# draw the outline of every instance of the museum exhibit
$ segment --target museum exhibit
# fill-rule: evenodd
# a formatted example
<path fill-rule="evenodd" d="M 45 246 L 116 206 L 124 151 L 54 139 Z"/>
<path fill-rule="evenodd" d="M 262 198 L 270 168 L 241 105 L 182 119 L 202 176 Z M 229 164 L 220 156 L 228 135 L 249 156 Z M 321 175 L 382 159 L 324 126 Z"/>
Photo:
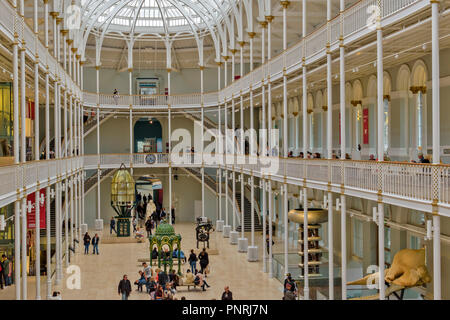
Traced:
<path fill-rule="evenodd" d="M 450 300 L 450 13 L 450 0 L 1 0 L 0 9 L 0 300 L 249 300 L 262 302 L 273 300 L 319 301 L 418 300 Z"/>

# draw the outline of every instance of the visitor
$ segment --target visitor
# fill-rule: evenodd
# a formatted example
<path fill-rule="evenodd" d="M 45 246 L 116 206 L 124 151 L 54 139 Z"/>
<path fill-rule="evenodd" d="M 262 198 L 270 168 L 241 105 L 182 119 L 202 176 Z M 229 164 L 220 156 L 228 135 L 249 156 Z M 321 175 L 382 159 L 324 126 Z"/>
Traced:
<path fill-rule="evenodd" d="M 269 234 L 266 234 L 266 244 L 267 254 L 270 254 L 270 238 Z M 275 243 L 272 239 L 272 245 L 276 244 Z"/>
<path fill-rule="evenodd" d="M 132 221 L 133 229 L 133 233 L 136 233 L 137 229 L 137 224 L 136 217 L 133 217 Z"/>
<path fill-rule="evenodd" d="M 3 272 L 2 265 L 0 262 L 0 289 L 4 290 L 2 289 L 4 289 L 3 282 Z"/>
<path fill-rule="evenodd" d="M 48 300 L 62 300 L 62 297 L 60 292 L 58 291 L 54 291 L 51 297 L 48 298 Z"/>
<path fill-rule="evenodd" d="M 138 193 L 136 196 L 136 200 L 137 204 L 141 204 L 140 203 L 142 199 L 142 197 L 141 193 Z"/>
<path fill-rule="evenodd" d="M 0 276 L 2 276 L 4 280 L 4 286 L 10 286 L 11 284 L 11 274 L 12 270 L 11 265 L 9 260 L 5 254 L 2 254 L 1 264 L 2 270 L 2 274 L 1 272 Z"/>
<path fill-rule="evenodd" d="M 203 274 L 205 274 L 205 279 L 206 277 L 206 269 L 209 263 L 209 258 L 205 248 L 204 247 L 202 251 L 198 256 L 201 269 L 200 272 Z"/>
<path fill-rule="evenodd" d="M 183 251 L 180 250 L 180 260 L 182 260 L 185 264 L 187 260 L 187 259 Z M 172 255 L 173 258 L 178 258 L 178 248 L 175 248 Z"/>
<path fill-rule="evenodd" d="M 165 220 L 166 216 L 166 213 L 165 208 L 163 208 L 160 215 L 160 219 L 159 219 L 160 221 Z"/>
<path fill-rule="evenodd" d="M 114 89 L 113 94 L 113 98 L 114 100 L 116 105 L 118 105 L 119 99 L 119 94 L 117 89 Z"/>
<path fill-rule="evenodd" d="M 224 292 L 223 292 L 221 300 L 233 300 L 232 292 L 230 291 L 228 286 L 227 285 L 224 289 Z"/>
<path fill-rule="evenodd" d="M 88 254 L 89 252 L 89 247 L 91 239 L 91 238 L 88 233 L 89 232 L 86 232 L 83 239 L 84 241 L 85 250 L 84 254 Z"/>
<path fill-rule="evenodd" d="M 191 267 L 192 274 L 193 273 L 194 273 L 196 269 L 196 264 L 198 259 L 192 248 L 191 251 L 191 252 L 188 260 Z"/>
<path fill-rule="evenodd" d="M 148 293 L 151 294 L 155 292 L 157 287 L 157 283 L 155 281 L 154 277 L 150 277 L 148 281 L 147 282 L 146 286 L 147 290 Z"/>
<path fill-rule="evenodd" d="M 194 275 L 189 268 L 188 270 L 187 268 L 186 275 L 186 280 L 184 284 L 193 284 L 194 282 Z"/>
<path fill-rule="evenodd" d="M 147 232 L 147 237 L 148 237 L 153 234 L 152 233 L 153 223 L 151 217 L 148 217 L 146 222 L 145 223 L 145 228 Z"/>
<path fill-rule="evenodd" d="M 175 271 L 175 270 L 172 269 L 170 274 L 169 275 L 169 280 L 171 283 L 173 288 L 176 289 L 177 286 L 179 286 L 179 277 Z"/>
<path fill-rule="evenodd" d="M 376 161 L 375 157 L 372 153 L 369 158 L 369 161 Z"/>
<path fill-rule="evenodd" d="M 157 227 L 158 225 L 159 216 L 156 210 L 151 214 L 151 218 L 154 223 L 154 227 Z"/>
<path fill-rule="evenodd" d="M 157 259 L 158 257 L 158 251 L 157 247 L 154 247 L 151 254 L 152 259 Z"/>
<path fill-rule="evenodd" d="M 423 153 L 419 153 L 418 155 L 419 163 L 421 163 L 430 164 L 430 160 L 424 157 Z"/>
<path fill-rule="evenodd" d="M 165 271 L 163 270 L 161 270 L 158 275 L 158 283 L 164 290 L 168 281 L 168 277 Z"/>
<path fill-rule="evenodd" d="M 175 224 L 175 209 L 172 205 L 171 212 L 171 216 L 172 224 Z"/>
<path fill-rule="evenodd" d="M 200 270 L 199 273 L 198 271 L 194 280 L 194 284 L 198 285 L 203 289 L 201 290 L 206 291 L 205 286 L 209 288 L 211 286 L 207 284 L 207 283 L 202 272 Z"/>
<path fill-rule="evenodd" d="M 99 237 L 97 233 L 96 233 L 94 237 L 92 238 L 93 254 L 95 254 L 95 252 L 98 256 L 99 252 L 98 249 Z"/>
<path fill-rule="evenodd" d="M 164 298 L 164 294 L 163 289 L 161 286 L 158 286 L 155 292 L 154 299 L 157 300 L 162 300 Z"/>
<path fill-rule="evenodd" d="M 141 291 L 142 293 L 142 287 L 147 284 L 147 279 L 145 273 L 143 271 L 139 270 L 138 272 L 139 274 L 139 279 L 137 279 L 134 283 L 136 286 L 137 284 L 137 291 Z"/>
<path fill-rule="evenodd" d="M 145 194 L 144 193 L 143 199 L 144 205 L 147 204 L 147 198 Z"/>
<path fill-rule="evenodd" d="M 128 298 L 132 290 L 131 289 L 131 284 L 129 280 L 128 281 L 127 276 L 126 273 L 123 277 L 123 279 L 119 282 L 118 289 L 118 294 L 121 295 L 122 295 L 122 300 L 128 300 Z"/>
<path fill-rule="evenodd" d="M 153 271 L 151 267 L 147 265 L 146 261 L 145 263 L 144 261 L 142 265 L 144 269 L 143 270 L 144 273 L 147 278 L 147 279 L 153 276 Z"/>
<path fill-rule="evenodd" d="M 117 235 L 116 227 L 115 229 L 116 222 L 114 218 L 115 217 L 111 217 L 110 224 L 110 233 L 111 235 L 113 230 Z"/>
<path fill-rule="evenodd" d="M 295 293 L 296 289 L 296 285 L 294 280 L 292 278 L 290 273 L 288 273 L 284 282 L 284 293 L 286 293 L 286 291 L 291 291 Z"/>

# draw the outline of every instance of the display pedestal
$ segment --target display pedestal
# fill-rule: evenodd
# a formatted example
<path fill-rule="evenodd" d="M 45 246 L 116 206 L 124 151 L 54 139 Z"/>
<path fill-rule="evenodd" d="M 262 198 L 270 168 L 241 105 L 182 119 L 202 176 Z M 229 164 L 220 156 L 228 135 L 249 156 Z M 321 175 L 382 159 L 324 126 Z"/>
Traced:
<path fill-rule="evenodd" d="M 80 226 L 81 230 L 81 234 L 84 235 L 87 231 L 88 233 L 88 225 L 86 224 L 81 224 Z"/>
<path fill-rule="evenodd" d="M 239 233 L 236 231 L 231 231 L 230 234 L 230 244 L 235 245 L 239 242 L 238 241 Z"/>
<path fill-rule="evenodd" d="M 248 248 L 248 239 L 246 238 L 239 238 L 238 241 L 238 250 L 239 252 L 243 252 L 243 253 L 247 252 Z"/>
<path fill-rule="evenodd" d="M 218 232 L 222 232 L 223 230 L 224 225 L 224 221 L 222 220 L 217 220 L 216 223 L 216 228 Z"/>
<path fill-rule="evenodd" d="M 117 217 L 117 237 L 129 237 L 130 235 L 130 218 Z"/>
<path fill-rule="evenodd" d="M 223 228 L 223 236 L 224 238 L 228 238 L 230 237 L 231 227 L 230 225 L 224 225 Z"/>
<path fill-rule="evenodd" d="M 95 230 L 98 231 L 103 231 L 104 225 L 103 223 L 103 219 L 96 219 L 95 222 Z"/>
<path fill-rule="evenodd" d="M 248 261 L 250 262 L 254 262 L 258 261 L 258 247 L 256 246 L 249 246 L 248 249 Z"/>

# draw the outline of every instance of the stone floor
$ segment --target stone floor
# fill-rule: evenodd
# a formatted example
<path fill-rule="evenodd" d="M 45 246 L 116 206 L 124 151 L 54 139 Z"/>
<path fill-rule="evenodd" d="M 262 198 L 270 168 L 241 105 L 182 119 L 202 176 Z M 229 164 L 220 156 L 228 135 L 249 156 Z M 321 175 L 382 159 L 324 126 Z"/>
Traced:
<path fill-rule="evenodd" d="M 217 250 L 218 255 L 210 255 L 210 265 L 211 273 L 207 278 L 207 282 L 212 287 L 203 292 L 199 290 L 188 290 L 184 288 L 180 289 L 176 296 L 179 300 L 184 295 L 188 300 L 211 299 L 220 299 L 224 286 L 229 286 L 235 299 L 265 300 L 270 299 L 280 300 L 282 296 L 282 284 L 275 279 L 269 279 L 268 274 L 262 272 L 263 267 L 262 262 L 247 262 L 247 253 L 238 253 L 237 246 L 229 244 L 229 239 L 224 239 L 221 232 L 213 232 L 210 247 Z M 65 278 L 60 286 L 54 286 L 53 290 L 60 291 L 63 299 L 84 300 L 109 300 L 120 299 L 117 290 L 117 285 L 123 274 L 127 274 L 132 284 L 138 277 L 138 272 L 141 268 L 140 263 L 136 260 L 149 257 L 148 242 L 140 243 L 117 243 L 103 244 L 100 240 L 99 255 L 85 255 L 79 252 L 72 258 L 71 264 L 79 266 L 81 277 L 81 289 L 69 289 L 66 283 L 68 276 L 64 267 Z M 195 238 L 194 225 L 189 223 L 175 224 L 175 231 L 182 235 L 182 250 L 187 254 L 195 245 Z M 15 287 L 10 287 L 4 290 L 0 290 L 0 300 L 15 299 Z M 35 299 L 35 277 L 28 277 L 28 299 Z M 129 300 L 149 300 L 148 294 L 138 292 L 134 289 Z M 255 234 L 255 242 L 259 247 L 259 258 L 262 254 L 262 232 Z M 46 280 L 42 277 L 41 284 L 41 295 L 44 300 L 46 296 Z M 105 230 L 99 237 L 106 240 L 109 236 L 109 230 Z M 187 263 L 181 267 L 184 273 L 188 267 Z M 277 242 L 276 246 L 281 252 L 282 246 Z M 246 235 L 250 243 L 250 233 Z"/>

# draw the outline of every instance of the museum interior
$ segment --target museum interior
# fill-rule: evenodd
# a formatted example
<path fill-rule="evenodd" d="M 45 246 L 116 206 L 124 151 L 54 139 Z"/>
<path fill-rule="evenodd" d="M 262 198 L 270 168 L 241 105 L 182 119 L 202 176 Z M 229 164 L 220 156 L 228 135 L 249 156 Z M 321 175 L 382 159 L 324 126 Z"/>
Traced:
<path fill-rule="evenodd" d="M 232 293 L 234 300 L 450 300 L 450 0 L 4 0 L 0 2 L 0 300 L 185 300 L 229 299 Z"/>

